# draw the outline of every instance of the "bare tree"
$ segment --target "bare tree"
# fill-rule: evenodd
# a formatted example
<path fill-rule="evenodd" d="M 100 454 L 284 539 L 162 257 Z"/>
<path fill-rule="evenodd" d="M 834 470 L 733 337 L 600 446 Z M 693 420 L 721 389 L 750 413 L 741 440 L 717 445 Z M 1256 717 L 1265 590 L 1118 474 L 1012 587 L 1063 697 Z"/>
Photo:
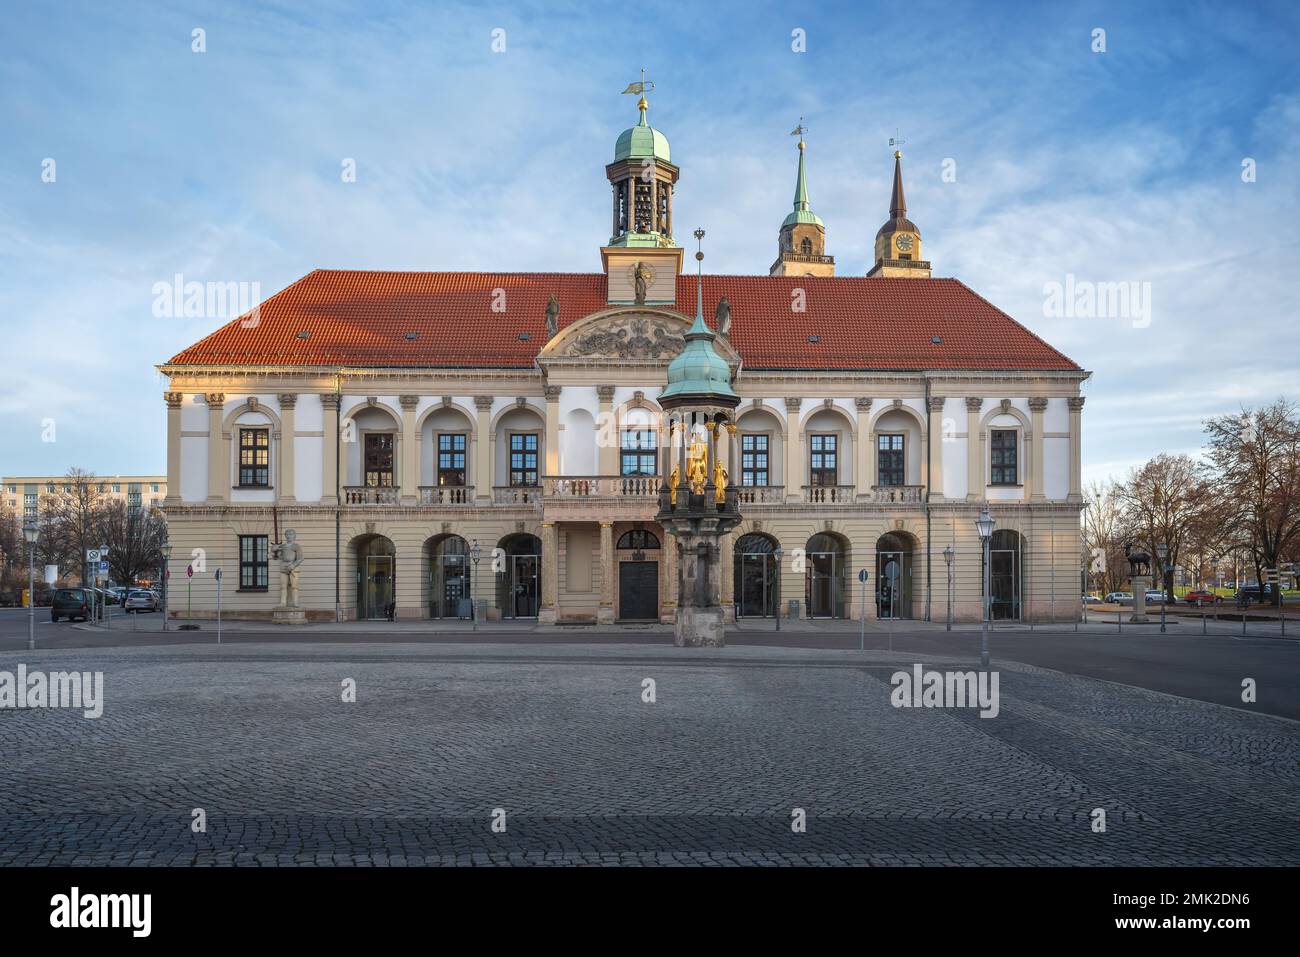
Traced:
<path fill-rule="evenodd" d="M 1084 539 L 1087 552 L 1086 559 L 1090 583 L 1094 582 L 1103 594 L 1120 590 L 1127 578 L 1127 566 L 1124 561 L 1123 548 L 1125 537 L 1121 501 L 1116 483 L 1108 481 L 1092 483 L 1084 492 L 1087 507 L 1085 511 Z"/>
<path fill-rule="evenodd" d="M 1274 568 L 1296 552 L 1296 544 L 1300 539 L 1300 421 L 1295 404 L 1281 397 L 1272 404 L 1257 410 L 1243 408 L 1239 414 L 1212 419 L 1205 424 L 1209 439 L 1206 470 L 1217 497 L 1222 501 L 1222 518 L 1245 539 L 1251 552 L 1258 582 L 1265 582 L 1264 570 Z M 1280 587 L 1272 595 L 1273 603 L 1280 603 Z"/>
<path fill-rule="evenodd" d="M 1156 564 L 1159 545 L 1163 543 L 1168 547 L 1167 564 L 1177 566 L 1209 499 L 1208 488 L 1196 463 L 1188 456 L 1162 453 L 1133 471 L 1119 489 L 1125 519 L 1133 540 L 1146 548 Z M 1172 600 L 1172 578 L 1161 569 L 1162 588 L 1166 593 L 1166 600 Z"/>
<path fill-rule="evenodd" d="M 159 569 L 161 561 L 160 546 L 166 541 L 167 533 L 165 522 L 155 510 L 129 506 L 122 502 L 113 502 L 104 509 L 98 530 L 109 548 L 108 562 L 111 577 L 127 589 L 142 578 L 149 577 Z"/>
<path fill-rule="evenodd" d="M 85 551 L 101 545 L 99 527 L 107 499 L 100 491 L 99 484 L 94 473 L 74 467 L 69 469 L 64 479 L 62 493 L 50 498 L 42 517 L 42 553 L 47 563 L 58 564 L 63 576 L 76 575 L 85 579 Z"/>

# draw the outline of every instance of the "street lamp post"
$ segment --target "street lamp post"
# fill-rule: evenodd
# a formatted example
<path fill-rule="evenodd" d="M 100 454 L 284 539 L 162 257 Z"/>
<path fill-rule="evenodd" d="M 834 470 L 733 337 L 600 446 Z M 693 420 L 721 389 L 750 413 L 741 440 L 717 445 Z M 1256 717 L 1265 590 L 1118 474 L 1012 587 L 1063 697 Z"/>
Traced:
<path fill-rule="evenodd" d="M 39 531 L 35 523 L 30 523 L 23 526 L 23 536 L 29 547 L 29 587 L 28 592 L 29 630 L 27 647 L 29 651 L 35 650 L 35 596 L 34 577 L 35 545 L 38 539 Z"/>
<path fill-rule="evenodd" d="M 1168 600 L 1168 579 L 1171 568 L 1166 563 L 1168 552 L 1168 545 L 1162 542 L 1157 544 L 1156 550 L 1161 572 L 1161 593 L 1162 591 L 1160 626 L 1160 633 L 1166 633 L 1166 608 Z"/>
<path fill-rule="evenodd" d="M 779 545 L 775 550 L 774 555 L 776 562 L 776 596 L 774 605 L 776 630 L 778 633 L 781 628 L 781 592 L 780 587 L 781 567 L 784 551 Z"/>
<path fill-rule="evenodd" d="M 946 630 L 951 632 L 953 619 L 952 589 L 953 583 L 953 572 L 952 565 L 955 554 L 951 544 L 943 549 L 943 556 L 947 566 L 947 617 Z"/>
<path fill-rule="evenodd" d="M 162 569 L 161 573 L 164 603 L 164 613 L 162 629 L 165 633 L 168 629 L 169 570 L 169 561 L 172 547 L 169 541 L 164 541 L 159 548 L 162 561 Z"/>
<path fill-rule="evenodd" d="M 982 585 L 982 601 L 981 666 L 986 671 L 989 666 L 989 620 L 991 612 L 990 599 L 989 550 L 995 523 L 986 505 L 975 522 L 982 546 L 983 562 Z"/>
<path fill-rule="evenodd" d="M 470 549 L 470 553 L 473 565 L 470 594 L 471 605 L 472 629 L 476 633 L 478 629 L 478 621 L 476 591 L 477 568 L 481 559 L 482 546 L 475 540 Z"/>

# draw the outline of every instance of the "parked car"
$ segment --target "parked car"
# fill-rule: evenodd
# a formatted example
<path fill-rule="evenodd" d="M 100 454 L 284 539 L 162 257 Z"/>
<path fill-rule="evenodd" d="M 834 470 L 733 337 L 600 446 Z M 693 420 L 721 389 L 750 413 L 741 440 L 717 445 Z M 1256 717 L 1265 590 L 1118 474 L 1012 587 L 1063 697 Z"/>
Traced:
<path fill-rule="evenodd" d="M 54 590 L 51 608 L 52 621 L 57 622 L 66 617 L 71 620 L 88 620 L 90 613 L 90 603 L 91 597 L 88 589 L 82 588 L 62 588 Z"/>
<path fill-rule="evenodd" d="M 142 611 L 154 612 L 158 611 L 158 603 L 156 598 L 151 592 L 141 589 L 129 591 L 124 605 L 125 613 L 138 613 Z"/>
<path fill-rule="evenodd" d="M 1105 603 L 1118 604 L 1122 604 L 1131 603 L 1133 599 L 1133 594 L 1126 592 L 1111 592 L 1106 595 L 1104 599 Z"/>
<path fill-rule="evenodd" d="M 1087 594 L 1082 596 L 1082 602 L 1085 604 L 1099 604 L 1103 602 L 1103 599 L 1093 595 Z"/>
<path fill-rule="evenodd" d="M 1145 593 L 1145 601 L 1149 604 L 1161 604 L 1165 603 L 1165 594 L 1163 590 L 1157 589 L 1148 589 Z"/>
<path fill-rule="evenodd" d="M 1244 586 L 1236 592 L 1235 598 L 1238 604 L 1248 604 L 1252 602 L 1264 602 L 1271 603 L 1273 599 L 1273 587 L 1271 583 L 1266 583 L 1261 592 L 1261 587 L 1257 584 Z"/>
<path fill-rule="evenodd" d="M 1183 597 L 1187 604 L 1199 607 L 1203 605 L 1218 605 L 1222 604 L 1223 598 L 1215 593 L 1204 590 L 1194 590 L 1189 592 Z"/>

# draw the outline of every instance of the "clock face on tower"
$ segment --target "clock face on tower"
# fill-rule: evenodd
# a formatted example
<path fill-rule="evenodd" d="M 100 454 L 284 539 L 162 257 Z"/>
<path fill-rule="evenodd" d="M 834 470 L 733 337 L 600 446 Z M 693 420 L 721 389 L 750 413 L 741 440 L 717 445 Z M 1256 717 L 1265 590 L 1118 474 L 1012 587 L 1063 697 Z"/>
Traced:
<path fill-rule="evenodd" d="M 910 252 L 913 247 L 913 237 L 908 234 L 901 234 L 896 237 L 895 242 L 897 249 L 903 252 Z"/>

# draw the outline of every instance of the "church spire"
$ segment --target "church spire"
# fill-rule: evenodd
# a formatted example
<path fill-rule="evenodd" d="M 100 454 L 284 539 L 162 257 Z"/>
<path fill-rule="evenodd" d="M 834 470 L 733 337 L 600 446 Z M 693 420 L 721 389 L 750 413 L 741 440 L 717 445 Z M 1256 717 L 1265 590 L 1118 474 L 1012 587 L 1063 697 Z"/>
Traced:
<path fill-rule="evenodd" d="M 875 240 L 875 263 L 867 273 L 868 277 L 879 276 L 890 278 L 930 278 L 930 263 L 921 259 L 921 238 L 918 227 L 908 219 L 901 167 L 902 151 L 894 150 L 895 164 L 890 203 L 890 218 L 877 232 Z"/>
<path fill-rule="evenodd" d="M 797 176 L 792 211 L 783 221 L 778 238 L 778 257 L 770 269 L 770 275 L 803 275 L 830 276 L 834 274 L 834 259 L 824 254 L 825 230 L 823 222 L 812 210 L 807 188 L 805 158 L 806 143 L 803 136 L 808 131 L 800 118 L 799 124 L 790 134 L 799 136 Z"/>

